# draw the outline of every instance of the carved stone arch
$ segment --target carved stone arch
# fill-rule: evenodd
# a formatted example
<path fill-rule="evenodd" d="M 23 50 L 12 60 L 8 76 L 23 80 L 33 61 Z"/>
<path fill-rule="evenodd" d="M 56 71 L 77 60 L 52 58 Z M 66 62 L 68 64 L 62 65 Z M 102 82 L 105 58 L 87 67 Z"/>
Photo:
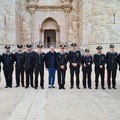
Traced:
<path fill-rule="evenodd" d="M 45 47 L 48 47 L 49 45 L 53 45 L 57 47 L 58 47 L 58 46 L 60 42 L 60 34 L 59 36 L 60 32 L 60 28 L 57 21 L 53 18 L 51 17 L 47 17 L 49 18 L 44 19 L 41 25 L 40 31 L 41 37 L 41 39 L 42 45 L 43 43 Z"/>

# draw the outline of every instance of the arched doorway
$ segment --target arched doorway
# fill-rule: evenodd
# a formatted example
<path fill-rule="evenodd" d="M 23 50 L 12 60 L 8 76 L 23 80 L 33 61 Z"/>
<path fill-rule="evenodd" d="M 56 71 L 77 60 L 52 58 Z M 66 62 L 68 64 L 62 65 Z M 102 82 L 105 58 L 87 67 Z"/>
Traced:
<path fill-rule="evenodd" d="M 45 30 L 44 33 L 44 45 L 48 47 L 51 45 L 57 46 L 56 45 L 56 31 L 51 29 L 49 30 Z"/>
<path fill-rule="evenodd" d="M 52 18 L 48 18 L 43 21 L 41 31 L 40 30 L 41 34 L 42 38 L 41 37 L 42 43 L 42 45 L 43 43 L 45 47 L 50 47 L 48 46 L 53 45 L 57 47 L 58 47 L 58 46 L 60 42 L 60 35 L 59 37 L 60 33 L 59 26 L 56 21 Z"/>

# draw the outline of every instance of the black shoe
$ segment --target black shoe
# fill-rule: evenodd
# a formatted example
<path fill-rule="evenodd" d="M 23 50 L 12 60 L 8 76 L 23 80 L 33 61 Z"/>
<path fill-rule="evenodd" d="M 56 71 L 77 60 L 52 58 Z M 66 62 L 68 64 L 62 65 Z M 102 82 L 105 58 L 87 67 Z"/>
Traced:
<path fill-rule="evenodd" d="M 73 89 L 73 86 L 71 86 L 70 89 Z"/>
<path fill-rule="evenodd" d="M 8 87 L 12 88 L 12 86 L 10 86 Z"/>
<path fill-rule="evenodd" d="M 58 88 L 61 89 L 61 87 Z"/>
<path fill-rule="evenodd" d="M 110 85 L 109 87 L 108 85 L 108 89 L 111 89 Z"/>
<path fill-rule="evenodd" d="M 91 87 L 89 87 L 87 88 L 91 89 Z"/>
<path fill-rule="evenodd" d="M 102 87 L 103 90 L 105 90 L 105 87 Z"/>
<path fill-rule="evenodd" d="M 24 88 L 27 89 L 29 87 L 27 86 Z"/>
<path fill-rule="evenodd" d="M 113 89 L 118 89 L 115 87 L 113 87 Z"/>
<path fill-rule="evenodd" d="M 52 86 L 52 88 L 55 88 L 55 86 Z"/>
<path fill-rule="evenodd" d="M 25 87 L 23 84 L 22 87 Z"/>
<path fill-rule="evenodd" d="M 79 85 L 78 87 L 77 85 L 77 89 L 80 89 Z"/>
<path fill-rule="evenodd" d="M 31 85 L 32 88 L 35 88 L 33 87 L 35 86 Z"/>
<path fill-rule="evenodd" d="M 83 88 L 86 89 L 85 85 Z"/>
<path fill-rule="evenodd" d="M 51 88 L 51 85 L 49 85 L 48 88 Z"/>
<path fill-rule="evenodd" d="M 61 88 L 65 90 L 65 87 L 64 86 Z"/>
<path fill-rule="evenodd" d="M 21 86 L 18 85 L 15 86 L 16 88 Z"/>
<path fill-rule="evenodd" d="M 7 86 L 4 88 L 8 88 L 8 86 Z"/>
<path fill-rule="evenodd" d="M 44 89 L 43 85 L 42 87 L 41 85 L 41 89 Z"/>
<path fill-rule="evenodd" d="M 33 87 L 36 89 L 39 87 L 37 86 Z"/>
<path fill-rule="evenodd" d="M 96 89 L 98 89 L 97 85 L 95 88 Z"/>

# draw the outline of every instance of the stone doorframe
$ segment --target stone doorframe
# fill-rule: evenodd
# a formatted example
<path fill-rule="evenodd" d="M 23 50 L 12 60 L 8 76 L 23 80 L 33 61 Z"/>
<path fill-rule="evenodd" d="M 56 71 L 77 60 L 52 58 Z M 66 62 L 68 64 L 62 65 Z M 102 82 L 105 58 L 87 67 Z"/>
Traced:
<path fill-rule="evenodd" d="M 60 41 L 60 28 L 56 20 L 54 20 L 53 18 L 50 17 L 49 18 L 47 18 L 43 22 L 40 29 L 40 37 L 39 37 L 40 39 L 39 39 L 39 43 L 41 43 L 42 45 L 44 45 L 44 32 L 45 30 L 55 30 L 56 33 L 56 44 L 55 44 L 55 47 L 58 47 L 61 41 Z M 51 26 L 48 25 L 51 24 Z M 52 22 L 50 23 L 50 22 Z M 48 22 L 49 22 L 49 23 Z M 48 24 L 47 23 L 48 23 Z"/>
<path fill-rule="evenodd" d="M 62 3 L 58 5 L 44 5 L 36 4 L 38 3 L 34 0 L 30 0 L 26 6 L 26 7 L 29 12 L 31 16 L 31 42 L 33 45 L 35 40 L 34 39 L 34 15 L 36 11 L 46 10 L 47 11 L 64 11 L 65 17 L 65 26 L 66 30 L 65 28 L 66 34 L 64 39 L 66 40 L 66 44 L 69 44 L 69 12 L 70 12 L 72 8 L 71 1 L 73 0 L 64 0 L 64 3 L 62 0 Z M 45 30 L 40 29 L 43 31 Z M 64 41 L 59 40 L 62 42 Z M 58 32 L 59 31 L 55 32 L 58 33 Z M 43 41 L 42 42 L 43 44 Z"/>

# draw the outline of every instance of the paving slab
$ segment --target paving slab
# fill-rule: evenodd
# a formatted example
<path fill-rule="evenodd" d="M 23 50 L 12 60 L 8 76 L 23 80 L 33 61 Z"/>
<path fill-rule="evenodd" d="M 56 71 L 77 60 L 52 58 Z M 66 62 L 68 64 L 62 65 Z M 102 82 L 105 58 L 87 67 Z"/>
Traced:
<path fill-rule="evenodd" d="M 107 90 L 102 90 L 100 85 L 98 90 L 94 90 L 94 71 L 92 74 L 92 89 L 83 89 L 82 82 L 82 73 L 80 73 L 80 88 L 82 89 L 78 90 L 75 85 L 73 90 L 70 89 L 70 81 L 69 68 L 68 68 L 66 76 L 66 86 L 65 84 L 66 89 L 64 90 L 59 90 L 58 88 L 57 75 L 56 78 L 55 84 L 56 88 L 54 89 L 48 89 L 48 72 L 45 68 L 45 88 L 43 91 L 40 87 L 36 90 L 30 87 L 26 89 L 22 87 L 18 88 L 15 88 L 15 75 L 13 75 L 13 88 L 9 88 L 5 89 L 5 82 L 4 77 L 2 72 L 2 80 L 0 84 L 0 120 L 120 120 L 120 112 L 119 114 L 120 108 L 120 74 L 118 71 L 117 78 L 117 88 L 116 90 L 112 89 L 111 90 L 107 89 L 107 85 L 105 85 L 106 89 Z M 106 80 L 105 83 L 107 83 Z"/>

